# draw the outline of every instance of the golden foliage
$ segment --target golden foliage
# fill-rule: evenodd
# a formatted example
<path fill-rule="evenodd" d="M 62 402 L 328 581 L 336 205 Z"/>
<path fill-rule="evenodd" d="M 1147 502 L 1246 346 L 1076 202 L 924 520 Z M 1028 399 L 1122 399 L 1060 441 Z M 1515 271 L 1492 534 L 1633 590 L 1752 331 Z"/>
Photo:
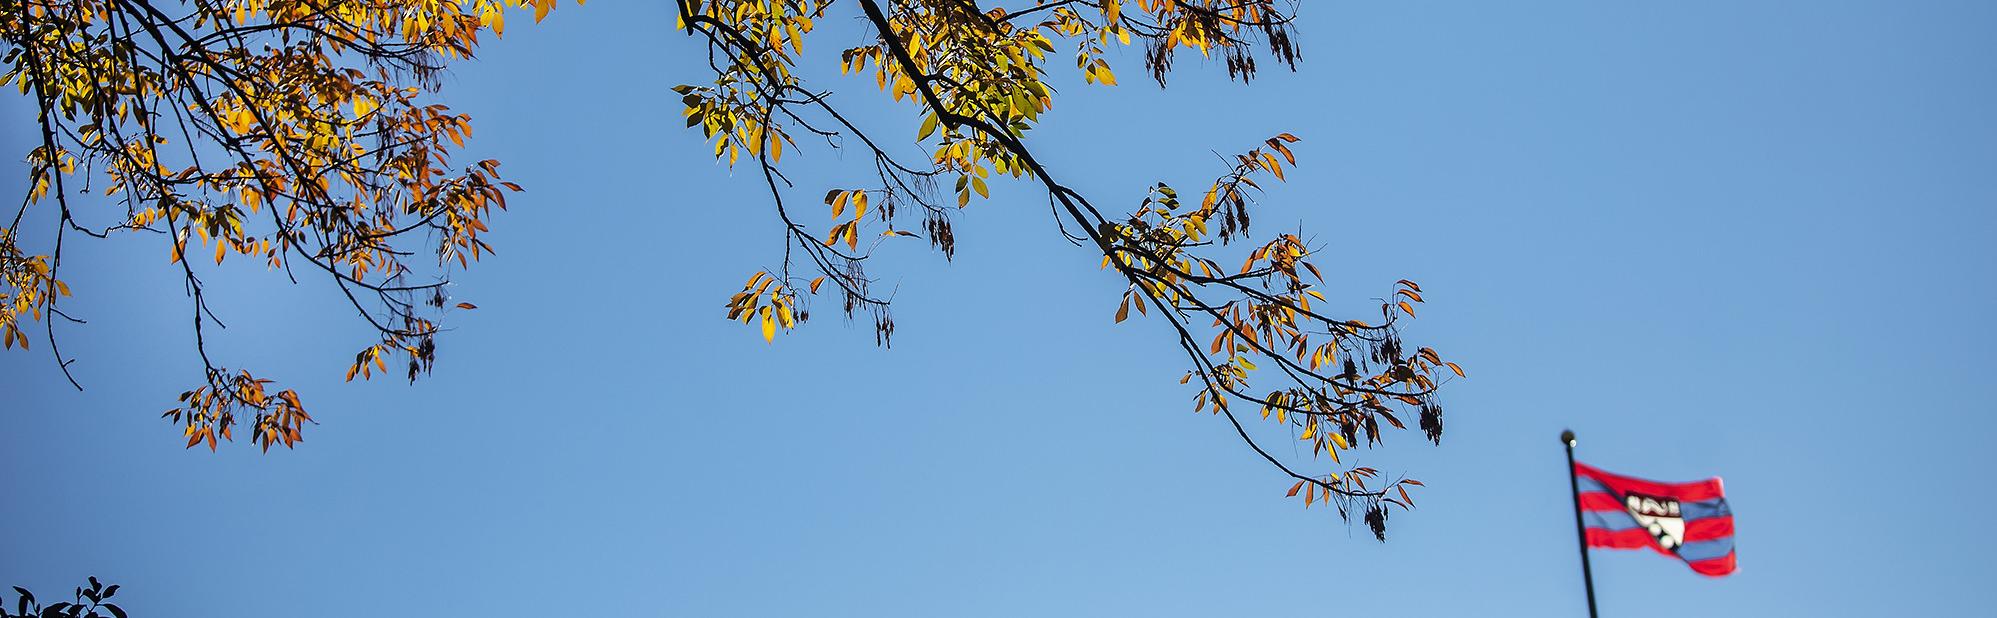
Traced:
<path fill-rule="evenodd" d="M 1092 246 L 1125 287 L 1113 318 L 1162 320 L 1186 354 L 1194 409 L 1224 415 L 1257 453 L 1298 483 L 1306 503 L 1362 504 L 1377 533 L 1388 504 L 1410 507 L 1406 478 L 1379 484 L 1377 470 L 1359 465 L 1305 475 L 1264 449 L 1235 413 L 1253 409 L 1336 466 L 1353 448 L 1380 443 L 1380 422 L 1401 429 L 1399 414 L 1414 412 L 1430 440 L 1440 440 L 1440 372 L 1463 373 L 1431 349 L 1403 346 L 1397 325 L 1424 300 L 1419 285 L 1401 280 L 1383 303 L 1380 324 L 1328 317 L 1316 240 L 1293 232 L 1227 254 L 1248 237 L 1253 203 L 1267 182 L 1282 182 L 1297 163 L 1294 135 L 1280 133 L 1243 154 L 1191 204 L 1167 183 L 1152 184 L 1134 213 L 1112 217 L 1045 168 L 1027 145 L 1028 135 L 1054 109 L 1056 57 L 1070 53 L 1083 85 L 1117 86 L 1109 49 L 1142 46 L 1144 67 L 1161 86 L 1180 53 L 1220 58 L 1231 77 L 1251 79 L 1259 57 L 1294 66 L 1297 55 L 1284 5 L 1265 0 L 1061 0 L 1006 9 L 964 0 L 851 0 L 847 9 L 830 0 L 676 0 L 681 30 L 706 42 L 712 78 L 677 87 L 684 119 L 718 160 L 759 170 L 785 230 L 784 260 L 752 274 L 726 305 L 726 317 L 753 326 L 766 342 L 808 320 L 808 299 L 836 292 L 847 314 L 870 313 L 879 344 L 892 341 L 891 298 L 875 293 L 864 265 L 889 238 L 922 237 L 947 258 L 955 253 L 952 212 L 993 196 L 993 180 L 1012 177 L 1043 189 L 1063 233 L 1079 246 Z M 358 351 L 345 377 L 367 379 L 403 363 L 412 381 L 434 361 L 437 320 L 450 302 L 441 289 L 448 275 L 490 253 L 487 220 L 517 186 L 501 180 L 494 159 L 456 167 L 449 163 L 472 133 L 470 119 L 428 99 L 446 62 L 470 57 L 483 32 L 504 33 L 508 9 L 529 9 L 541 20 L 556 0 L 228 0 L 189 3 L 174 14 L 136 0 L 0 0 L 0 26 L 10 47 L 4 79 L 38 102 L 42 145 L 30 153 L 30 204 L 54 204 L 60 224 L 50 236 L 156 231 L 188 282 L 198 342 L 208 315 L 197 267 L 218 268 L 232 256 L 257 256 L 266 268 L 314 272 L 332 281 L 380 336 Z M 166 416 L 185 425 L 190 446 L 230 439 L 238 416 L 252 416 L 256 442 L 292 446 L 310 419 L 294 394 L 250 373 L 219 368 L 199 345 L 208 376 Z M 868 39 L 838 53 L 842 74 L 871 82 L 884 103 L 914 106 L 907 140 L 878 140 L 797 75 L 811 36 L 825 19 L 861 17 Z M 25 347 L 19 317 L 43 321 L 68 291 L 58 278 L 61 254 L 20 250 L 18 217 L 0 233 L 1 335 Z M 820 142 L 829 148 L 861 148 L 873 164 L 870 173 L 824 193 L 830 226 L 809 223 L 786 206 L 792 183 L 778 169 L 786 154 Z M 71 207 L 71 177 L 83 177 L 125 209 L 114 225 L 89 228 Z"/>
<path fill-rule="evenodd" d="M 1113 316 L 1118 324 L 1137 316 L 1162 316 L 1193 364 L 1180 383 L 1200 382 L 1192 407 L 1225 415 L 1255 451 L 1305 488 L 1304 502 L 1335 501 L 1341 513 L 1363 504 L 1369 522 L 1385 520 L 1382 504 L 1411 507 L 1407 478 L 1380 483 L 1376 469 L 1358 466 L 1316 474 L 1301 474 L 1262 448 L 1235 416 L 1243 404 L 1288 429 L 1335 465 L 1344 451 L 1380 443 L 1380 422 L 1401 429 L 1399 414 L 1416 413 L 1428 438 L 1439 441 L 1441 408 L 1434 399 L 1441 367 L 1462 374 L 1429 348 L 1405 349 L 1396 326 L 1423 298 L 1414 282 L 1398 282 L 1378 325 L 1326 316 L 1323 273 L 1311 261 L 1318 248 L 1301 234 L 1282 234 L 1249 250 L 1240 269 L 1224 270 L 1213 256 L 1248 234 L 1253 200 L 1268 182 L 1282 182 L 1297 162 L 1294 135 L 1283 133 L 1234 158 L 1231 170 L 1208 186 L 1198 204 L 1182 203 L 1171 185 L 1156 183 L 1133 215 L 1112 219 L 1040 164 L 1025 140 L 1055 105 L 1051 57 L 1071 48 L 1082 83 L 1113 87 L 1119 82 L 1105 51 L 1116 46 L 1143 45 L 1145 67 L 1162 86 L 1178 51 L 1222 58 L 1230 75 L 1247 81 L 1256 73 L 1257 46 L 1279 62 L 1293 65 L 1297 56 L 1284 10 L 1270 0 L 1061 0 L 1011 10 L 958 0 L 852 0 L 871 27 L 867 42 L 840 52 L 841 74 L 867 79 L 888 100 L 916 106 L 911 143 L 927 155 L 917 164 L 899 159 L 899 148 L 854 124 L 833 103 L 831 92 L 811 88 L 794 74 L 815 25 L 834 9 L 831 0 L 678 0 L 681 28 L 706 39 L 717 79 L 711 84 L 679 86 L 688 126 L 700 126 L 717 159 L 759 168 L 786 229 L 786 253 L 780 268 L 758 270 L 727 304 L 729 318 L 760 326 L 766 341 L 779 332 L 768 313 L 797 307 L 830 280 L 843 298 L 845 312 L 870 311 L 883 345 L 893 331 L 888 299 L 871 294 L 864 265 L 877 245 L 859 239 L 919 235 L 896 225 L 903 213 L 921 213 L 923 233 L 947 258 L 955 249 L 950 212 L 991 196 L 993 178 L 1007 177 L 1039 183 L 1071 241 L 1100 249 L 1102 264 L 1128 283 Z M 819 137 L 832 149 L 861 146 L 874 162 L 863 188 L 834 188 L 824 195 L 833 223 L 819 233 L 785 208 L 791 183 L 777 170 L 783 152 L 800 150 L 796 136 Z M 1250 389 L 1251 378 L 1277 382 L 1277 389 Z M 803 298 L 795 292 L 802 277 L 813 277 Z M 946 198 L 937 199 L 939 180 L 951 182 Z"/>
<path fill-rule="evenodd" d="M 387 370 L 386 355 L 402 355 L 412 380 L 432 362 L 446 276 L 490 253 L 487 219 L 518 186 L 501 180 L 495 159 L 459 166 L 450 162 L 472 134 L 470 119 L 428 99 L 446 62 L 470 57 L 483 32 L 503 33 L 507 9 L 532 9 L 538 21 L 554 7 L 555 0 L 229 0 L 181 4 L 119 0 L 0 0 L 0 27 L 8 51 L 0 82 L 35 100 L 41 144 L 28 154 L 31 190 L 13 225 L 0 232 L 1 336 L 26 347 L 20 318 L 43 320 L 69 290 L 58 278 L 62 254 L 27 255 L 19 224 L 28 208 L 53 208 L 57 225 L 40 241 L 58 248 L 72 232 L 95 237 L 150 231 L 163 241 L 167 261 L 178 264 L 192 298 L 197 341 L 211 317 L 200 274 L 237 256 L 253 258 L 267 269 L 322 276 L 334 283 L 379 336 L 354 364 L 364 378 Z M 199 345 L 207 376 L 168 416 L 185 424 L 190 445 L 230 438 L 239 415 L 252 410 L 256 443 L 293 445 L 308 417 L 293 390 L 265 394 L 268 380 L 218 366 Z M 85 191 L 101 195 L 116 211 L 86 208 Z"/>

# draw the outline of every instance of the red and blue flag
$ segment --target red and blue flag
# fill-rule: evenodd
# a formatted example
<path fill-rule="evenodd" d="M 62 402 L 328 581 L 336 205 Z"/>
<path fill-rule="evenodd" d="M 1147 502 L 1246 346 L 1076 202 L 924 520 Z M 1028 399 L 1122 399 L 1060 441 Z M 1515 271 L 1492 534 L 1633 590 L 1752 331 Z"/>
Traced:
<path fill-rule="evenodd" d="M 1719 477 L 1691 483 L 1663 483 L 1612 474 L 1578 462 L 1573 465 L 1587 546 L 1618 549 L 1649 548 L 1684 560 L 1695 572 L 1709 576 L 1724 576 L 1735 571 L 1734 524 Z"/>

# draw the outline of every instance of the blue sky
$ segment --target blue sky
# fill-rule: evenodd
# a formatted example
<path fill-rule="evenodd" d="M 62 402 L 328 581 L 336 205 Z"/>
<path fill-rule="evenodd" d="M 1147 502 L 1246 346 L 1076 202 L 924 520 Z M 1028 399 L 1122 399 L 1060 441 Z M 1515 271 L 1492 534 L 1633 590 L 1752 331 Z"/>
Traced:
<path fill-rule="evenodd" d="M 343 370 L 367 335 L 325 288 L 246 268 L 214 274 L 222 356 L 302 388 L 321 423 L 297 452 L 183 451 L 159 413 L 198 376 L 184 300 L 155 240 L 127 239 L 68 256 L 75 311 L 93 323 L 65 331 L 85 393 L 71 391 L 43 350 L 0 354 L 8 448 L 0 451 L 0 583 L 61 591 L 93 574 L 125 585 L 119 596 L 139 616 L 540 615 L 576 602 L 636 615 L 1321 615 L 1325 613 L 1583 615 L 1558 431 L 1580 432 L 1580 459 L 1618 472 L 1670 481 L 1723 476 L 1738 520 L 1739 573 L 1713 581 L 1648 552 L 1595 552 L 1597 588 L 1605 615 L 1946 615 L 1980 608 L 1996 540 L 1979 532 L 1997 393 L 1990 384 L 1997 187 L 1997 5 L 1983 2 L 1318 2 L 1302 9 L 1303 65 L 1240 88 L 1189 57 L 1164 92 L 1140 77 L 1136 52 L 1122 53 L 1123 86 L 1102 90 L 1063 74 L 1054 113 L 1028 142 L 1059 173 L 1100 204 L 1129 205 L 1159 179 L 1194 187 L 1220 170 L 1216 157 L 1285 130 L 1301 136 L 1299 169 L 1255 219 L 1263 234 L 1303 225 L 1336 252 L 1332 295 L 1358 316 L 1399 277 L 1421 281 L 1429 301 L 1406 334 L 1464 364 L 1471 376 L 1450 385 L 1442 447 L 1399 433 L 1370 461 L 1427 482 L 1416 512 L 1394 514 L 1387 543 L 1281 495 L 1288 485 L 1210 416 L 1191 414 L 1176 350 L 1155 320 L 1110 325 L 1120 284 L 1058 236 L 1034 187 L 1007 183 L 958 218 L 958 256 L 949 264 L 911 240 L 877 271 L 899 285 L 894 349 L 822 305 L 819 319 L 773 346 L 720 314 L 746 275 L 779 259 L 780 239 L 759 178 L 718 167 L 680 124 L 671 85 L 699 80 L 704 67 L 661 3 L 595 3 L 510 32 L 454 73 L 443 100 L 476 118 L 475 156 L 503 158 L 507 177 L 527 185 L 492 235 L 501 253 L 459 279 L 455 294 L 482 308 L 454 316 L 431 379 L 342 385 Z M 912 108 L 876 106 L 871 79 L 837 80 L 833 50 L 858 36 L 835 25 L 814 41 L 826 85 L 883 132 L 914 131 Z M 859 159 L 818 150 L 790 161 L 806 200 L 853 173 Z M 28 104 L 7 96 L 0 150 L 27 151 Z"/>

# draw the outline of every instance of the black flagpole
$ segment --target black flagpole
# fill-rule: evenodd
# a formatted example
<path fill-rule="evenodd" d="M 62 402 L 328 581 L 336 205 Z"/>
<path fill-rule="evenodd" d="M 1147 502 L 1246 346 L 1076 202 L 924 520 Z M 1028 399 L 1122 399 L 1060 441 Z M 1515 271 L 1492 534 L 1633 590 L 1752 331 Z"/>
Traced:
<path fill-rule="evenodd" d="M 1580 545 L 1581 562 L 1589 614 L 1590 618 L 1598 618 L 1593 588 L 1588 549 L 1578 495 L 1578 483 L 1574 469 L 1574 449 L 1576 442 L 1574 433 L 1570 430 L 1562 430 L 1561 441 L 1565 445 L 1570 481 L 1570 488 L 1574 504 L 1574 512 L 1577 534 Z"/>

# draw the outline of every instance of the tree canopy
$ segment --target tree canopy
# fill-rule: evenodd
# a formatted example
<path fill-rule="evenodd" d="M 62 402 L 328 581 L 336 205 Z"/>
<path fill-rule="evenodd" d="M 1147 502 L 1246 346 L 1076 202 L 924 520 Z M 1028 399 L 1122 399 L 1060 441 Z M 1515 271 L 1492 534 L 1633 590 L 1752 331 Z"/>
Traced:
<path fill-rule="evenodd" d="M 724 315 L 758 330 L 767 342 L 809 320 L 813 298 L 832 297 L 845 315 L 867 318 L 883 346 L 895 335 L 891 298 L 874 289 L 877 249 L 919 238 L 947 258 L 957 250 L 951 213 L 990 198 L 990 183 L 1010 178 L 1043 192 L 1060 232 L 1126 285 L 1103 299 L 1117 323 L 1147 319 L 1183 351 L 1190 407 L 1226 417 L 1240 440 L 1292 480 L 1288 495 L 1360 513 L 1382 535 L 1387 505 L 1411 506 L 1411 479 L 1391 478 L 1349 459 L 1410 417 L 1436 443 L 1443 427 L 1437 387 L 1463 371 L 1434 350 L 1402 342 L 1400 326 L 1424 299 L 1419 284 L 1395 282 L 1376 319 L 1329 316 L 1317 240 L 1298 231 L 1250 241 L 1256 201 L 1296 169 L 1299 138 L 1286 132 L 1252 143 L 1211 180 L 1188 185 L 1149 181 L 1114 210 L 1072 188 L 1033 154 L 1031 134 L 1058 98 L 1048 79 L 1070 59 L 1086 84 L 1116 87 L 1115 49 L 1141 47 L 1142 68 L 1161 88 L 1182 56 L 1217 57 L 1229 76 L 1247 83 L 1267 61 L 1293 67 L 1300 57 L 1288 5 L 1269 0 L 1065 0 L 986 7 L 970 0 L 676 0 L 679 30 L 705 44 L 708 71 L 677 87 L 686 127 L 699 130 L 721 165 L 754 170 L 783 226 L 784 252 L 779 267 L 751 272 Z M 7 83 L 35 101 L 39 144 L 26 157 L 31 190 L 0 234 L 0 341 L 26 349 L 36 322 L 58 366 L 69 367 L 59 345 L 69 287 L 60 277 L 66 242 L 132 234 L 158 238 L 164 259 L 178 265 L 204 375 L 166 415 L 193 446 L 231 441 L 241 425 L 255 445 L 294 447 L 313 420 L 298 392 L 209 355 L 205 343 L 217 318 L 203 291 L 203 272 L 228 260 L 257 260 L 293 283 L 311 280 L 336 288 L 376 336 L 360 343 L 345 379 L 398 375 L 413 381 L 432 369 L 446 317 L 477 306 L 446 294 L 448 279 L 490 252 L 488 219 L 520 186 L 502 179 L 495 158 L 462 163 L 471 119 L 433 101 L 450 64 L 471 59 L 485 35 L 502 36 L 510 13 L 547 18 L 556 0 L 0 0 Z M 851 18 L 869 31 L 865 44 L 837 51 L 840 71 L 872 82 L 884 98 L 838 97 L 794 71 L 802 64 L 835 62 L 812 33 L 832 17 Z M 813 150 L 860 151 L 866 164 L 839 186 L 798 186 L 782 170 Z M 843 111 L 851 105 L 907 106 L 906 133 L 863 130 Z M 1279 458 L 1262 444 L 1273 438 L 1308 443 L 1312 464 Z M 22 230 L 29 209 L 53 209 L 53 229 Z M 832 224 L 806 215 L 823 207 Z"/>

